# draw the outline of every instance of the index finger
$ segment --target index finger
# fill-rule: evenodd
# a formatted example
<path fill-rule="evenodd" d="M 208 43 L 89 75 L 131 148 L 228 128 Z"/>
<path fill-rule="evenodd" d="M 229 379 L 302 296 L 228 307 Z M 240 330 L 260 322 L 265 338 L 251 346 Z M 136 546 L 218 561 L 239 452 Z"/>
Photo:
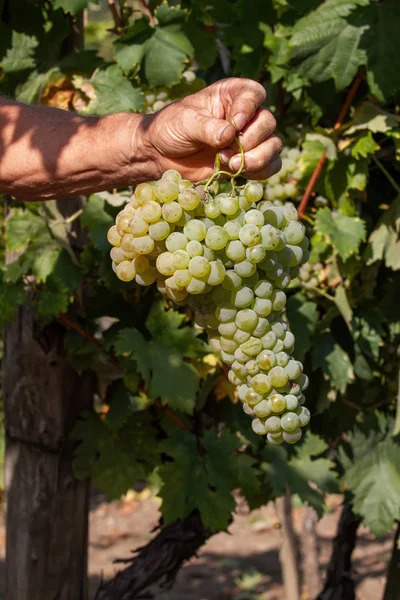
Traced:
<path fill-rule="evenodd" d="M 256 112 L 266 99 L 266 92 L 262 85 L 250 79 L 232 78 L 222 82 L 221 97 L 226 107 L 226 113 L 225 118 L 232 123 L 238 132 L 242 130 L 245 126 L 254 116 Z"/>

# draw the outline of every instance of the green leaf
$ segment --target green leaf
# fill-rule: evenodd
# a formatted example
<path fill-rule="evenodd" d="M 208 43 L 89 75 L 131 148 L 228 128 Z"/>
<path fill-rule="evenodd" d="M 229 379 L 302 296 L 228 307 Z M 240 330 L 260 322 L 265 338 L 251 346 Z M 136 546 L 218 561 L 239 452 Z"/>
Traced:
<path fill-rule="evenodd" d="M 89 3 L 89 0 L 54 0 L 54 5 L 53 3 L 54 9 L 62 8 L 66 12 L 68 12 L 73 15 L 76 15 L 79 11 L 85 9 Z"/>
<path fill-rule="evenodd" d="M 363 102 L 355 111 L 351 122 L 351 126 L 346 130 L 346 134 L 351 135 L 358 131 L 367 130 L 372 133 L 385 133 L 399 126 L 399 119 L 394 115 L 387 112 L 378 106 L 369 102 Z M 372 136 L 368 139 L 373 140 Z"/>
<path fill-rule="evenodd" d="M 81 420 L 77 422 L 72 433 L 72 439 L 81 443 L 76 447 L 73 463 L 74 475 L 79 478 L 91 477 L 95 485 L 111 498 L 118 498 L 134 486 L 137 481 L 146 479 L 147 474 L 151 473 L 159 460 L 156 438 L 156 432 L 150 422 L 150 417 L 146 413 L 136 414 L 128 418 L 119 429 L 117 433 L 93 413 L 86 413 Z"/>
<path fill-rule="evenodd" d="M 12 45 L 1 62 L 1 68 L 7 73 L 17 73 L 24 70 L 33 69 L 36 65 L 36 61 L 34 57 L 36 48 L 37 48 L 39 43 L 36 37 L 30 36 L 13 31 L 12 38 Z"/>
<path fill-rule="evenodd" d="M 147 384 L 149 384 L 151 370 L 149 344 L 138 330 L 133 328 L 123 329 L 119 331 L 114 347 L 117 355 L 129 354 L 137 363 L 138 369 Z"/>
<path fill-rule="evenodd" d="M 240 440 L 234 435 L 226 432 L 219 436 L 215 431 L 206 431 L 200 441 L 203 450 L 199 454 L 197 437 L 188 432 L 181 432 L 176 436 L 163 444 L 163 451 L 174 460 L 170 463 L 168 462 L 160 467 L 159 473 L 164 482 L 160 494 L 163 500 L 162 512 L 166 522 L 171 522 L 177 519 L 182 519 L 196 509 L 200 511 L 203 523 L 213 532 L 226 529 L 236 506 L 231 492 L 239 486 L 239 479 L 243 477 L 243 471 L 237 469 L 236 462 L 242 458 L 233 454 L 240 445 Z M 248 474 L 251 467 L 247 461 L 244 470 Z M 253 485 L 257 488 L 258 482 L 253 479 Z"/>
<path fill-rule="evenodd" d="M 380 347 L 384 345 L 383 338 L 384 333 L 381 324 L 382 319 L 378 310 L 370 309 L 363 314 L 355 316 L 353 320 L 354 334 L 354 338 L 357 343 L 360 350 L 367 356 L 377 361 L 379 357 Z"/>
<path fill-rule="evenodd" d="M 35 276 L 38 283 L 45 282 L 49 275 L 54 271 L 57 261 L 62 250 L 62 248 L 55 243 L 51 243 L 41 247 L 35 252 L 35 256 L 32 265 L 32 271 Z"/>
<path fill-rule="evenodd" d="M 171 86 L 178 83 L 189 58 L 193 56 L 194 50 L 184 30 L 185 21 L 188 13 L 179 7 L 169 6 L 167 2 L 163 2 L 155 12 L 158 22 L 156 26 L 150 28 L 147 19 L 143 18 L 126 29 L 121 37 L 115 42 L 116 48 L 116 59 L 124 70 L 128 72 L 142 67 L 147 82 L 151 87 L 164 86 Z"/>
<path fill-rule="evenodd" d="M 347 294 L 345 287 L 341 283 L 336 287 L 335 294 L 335 303 L 343 317 L 347 325 L 351 328 L 352 314 L 353 316 L 352 310 Z"/>
<path fill-rule="evenodd" d="M 2 329 L 6 323 L 12 321 L 20 305 L 21 305 L 26 301 L 26 297 L 24 289 L 24 285 L 22 281 L 18 281 L 17 283 L 8 283 L 4 281 L 4 275 L 0 271 L 0 328 Z"/>
<path fill-rule="evenodd" d="M 378 260 L 383 260 L 387 267 L 395 271 L 400 269 L 400 196 L 398 196 L 391 204 L 379 220 L 374 230 L 369 237 L 367 249 L 367 266 Z"/>
<path fill-rule="evenodd" d="M 351 148 L 351 154 L 354 158 L 358 159 L 361 157 L 366 158 L 370 155 L 375 153 L 380 147 L 374 140 L 370 131 L 368 131 L 359 137 Z"/>
<path fill-rule="evenodd" d="M 370 2 L 368 8 L 360 11 L 360 17 L 354 19 L 354 24 L 358 27 L 366 26 L 362 40 L 362 47 L 368 58 L 367 79 L 372 94 L 376 96 L 380 102 L 387 100 L 400 90 L 400 43 L 397 26 L 400 19 L 400 6 L 397 0 L 386 0 L 382 2 Z"/>
<path fill-rule="evenodd" d="M 132 414 L 131 402 L 132 400 L 132 395 L 122 382 L 120 379 L 112 383 L 108 390 L 110 401 L 109 411 L 107 413 L 104 421 L 113 431 L 117 431 L 124 425 L 125 425 L 128 419 Z"/>
<path fill-rule="evenodd" d="M 305 296 L 300 292 L 288 298 L 287 310 L 290 328 L 296 338 L 295 353 L 295 357 L 302 362 L 306 354 L 311 347 L 311 340 L 315 330 L 319 317 L 318 310 L 318 306 L 315 302 L 307 300 Z"/>
<path fill-rule="evenodd" d="M 43 231 L 45 228 L 45 223 L 43 219 L 29 210 L 16 209 L 6 222 L 6 246 L 8 252 L 19 251 L 25 248 L 31 241 L 35 239 L 39 232 Z"/>
<path fill-rule="evenodd" d="M 312 353 L 312 364 L 313 370 L 320 368 L 326 377 L 329 378 L 333 386 L 343 393 L 345 392 L 348 384 L 354 380 L 354 375 L 352 366 L 348 355 L 335 340 L 329 332 L 322 335 L 314 338 Z"/>
<path fill-rule="evenodd" d="M 326 151 L 328 160 L 333 161 L 337 160 L 337 148 L 335 143 L 332 139 L 327 136 L 321 134 L 315 133 L 307 133 L 305 138 L 306 142 L 319 142 L 323 146 Z"/>
<path fill-rule="evenodd" d="M 104 208 L 106 204 L 105 200 L 96 195 L 91 195 L 82 212 L 81 221 L 82 225 L 88 227 L 90 239 L 96 247 L 104 252 L 108 252 L 110 249 L 110 245 L 107 239 L 107 232 L 114 222 L 110 214 L 108 214 Z"/>
<path fill-rule="evenodd" d="M 399 444 L 392 439 L 390 429 L 382 431 L 376 428 L 376 424 L 367 421 L 364 426 L 358 426 L 348 434 L 349 440 L 349 448 L 340 447 L 339 452 L 340 460 L 344 467 L 343 482 L 353 494 L 353 505 L 355 512 L 359 514 L 374 535 L 383 536 L 392 529 L 394 521 L 400 519 L 400 451 Z"/>
<path fill-rule="evenodd" d="M 48 277 L 45 286 L 39 290 L 35 302 L 36 307 L 39 317 L 46 320 L 56 317 L 60 314 L 67 312 L 70 301 L 72 300 L 71 295 L 67 288 L 59 281 L 51 277 Z"/>
<path fill-rule="evenodd" d="M 315 228 L 317 232 L 324 234 L 327 239 L 338 253 L 344 261 L 358 251 L 360 243 L 365 240 L 366 232 L 365 223 L 358 217 L 349 217 L 338 212 L 333 212 L 326 208 L 322 208 L 317 213 L 315 221 Z"/>
<path fill-rule="evenodd" d="M 326 0 L 318 8 L 301 19 L 294 26 L 291 41 L 293 56 L 298 61 L 297 72 L 306 76 L 313 81 L 320 82 L 333 78 L 338 90 L 343 89 L 349 85 L 355 76 L 360 65 L 365 64 L 366 60 L 366 53 L 360 46 L 362 35 L 367 26 L 355 26 L 349 23 L 346 19 L 358 6 L 368 6 L 369 0 Z"/>
<path fill-rule="evenodd" d="M 207 350 L 205 344 L 199 337 L 199 332 L 187 323 L 182 327 L 183 324 L 186 319 L 185 315 L 174 310 L 165 308 L 162 301 L 158 300 L 152 304 L 146 323 L 147 328 L 157 342 L 170 348 L 188 358 L 196 358 L 205 354 Z"/>
<path fill-rule="evenodd" d="M 95 96 L 90 102 L 85 112 L 97 114 L 107 114 L 125 111 L 135 112 L 142 111 L 144 107 L 144 98 L 143 93 L 140 88 L 134 87 L 130 81 L 126 78 L 118 65 L 112 65 L 105 69 L 99 70 L 90 81 L 95 91 Z"/>
<path fill-rule="evenodd" d="M 303 442 L 296 447 L 295 453 L 290 460 L 287 451 L 284 447 L 276 447 L 268 446 L 264 452 L 265 457 L 269 460 L 269 464 L 264 464 L 263 469 L 267 473 L 268 481 L 271 486 L 276 497 L 285 494 L 288 487 L 291 494 L 298 494 L 300 498 L 314 508 L 321 518 L 324 511 L 324 493 L 338 493 L 337 476 L 334 470 L 334 462 L 319 456 L 327 450 L 327 446 L 319 437 L 307 432 Z"/>

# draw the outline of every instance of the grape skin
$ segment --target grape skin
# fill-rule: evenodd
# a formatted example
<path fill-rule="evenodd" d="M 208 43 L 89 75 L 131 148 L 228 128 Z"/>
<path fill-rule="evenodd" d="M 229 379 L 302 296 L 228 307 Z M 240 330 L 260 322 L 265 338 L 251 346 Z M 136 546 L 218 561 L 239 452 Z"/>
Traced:
<path fill-rule="evenodd" d="M 204 192 L 203 186 L 196 187 L 174 170 L 168 170 L 155 184 L 139 184 L 129 203 L 121 210 L 107 236 L 111 246 L 112 268 L 121 280 L 144 286 L 156 283 L 160 292 L 174 302 L 188 302 L 194 311 L 196 325 L 207 331 L 211 350 L 230 366 L 228 379 L 237 389 L 244 410 L 252 419 L 253 431 L 265 437 L 270 444 L 294 443 L 301 438 L 303 428 L 310 421 L 310 413 L 304 405 L 303 391 L 308 387 L 308 378 L 302 373 L 302 364 L 292 358 L 295 340 L 282 316 L 286 303 L 285 287 L 301 272 L 305 285 L 314 277 L 312 268 L 303 265 L 308 256 L 308 242 L 303 224 L 299 222 L 296 208 L 291 202 L 283 203 L 277 198 L 296 197 L 296 183 L 277 176 L 270 178 L 265 186 L 258 182 L 248 182 L 243 191 L 215 196 Z M 297 170 L 296 157 L 284 157 L 284 170 L 287 178 Z"/>

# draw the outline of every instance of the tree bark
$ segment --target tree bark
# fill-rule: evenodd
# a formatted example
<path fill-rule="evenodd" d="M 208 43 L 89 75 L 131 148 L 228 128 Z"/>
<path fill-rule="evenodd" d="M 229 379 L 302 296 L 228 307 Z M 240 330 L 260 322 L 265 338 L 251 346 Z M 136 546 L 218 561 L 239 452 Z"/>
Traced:
<path fill-rule="evenodd" d="M 94 600 L 132 600 L 157 598 L 162 589 L 168 589 L 172 586 L 176 576 L 183 563 L 196 554 L 199 549 L 211 535 L 202 522 L 199 514 L 196 510 L 187 518 L 163 527 L 157 536 L 147 545 L 138 551 L 138 555 L 130 559 L 117 562 L 131 563 L 128 567 L 118 573 L 115 578 L 101 585 Z"/>
<path fill-rule="evenodd" d="M 355 600 L 355 588 L 351 573 L 352 565 L 351 558 L 356 542 L 358 528 L 361 522 L 359 518 L 354 515 L 351 504 L 346 502 L 343 507 L 335 539 L 333 545 L 332 554 L 328 569 L 326 582 L 322 591 L 318 596 L 316 600 Z"/>
<path fill-rule="evenodd" d="M 77 415 L 85 408 L 90 408 L 93 395 L 93 377 L 89 372 L 80 376 L 67 364 L 63 350 L 63 328 L 55 322 L 42 329 L 36 321 L 33 309 L 27 305 L 19 309 L 16 320 L 5 329 L 4 374 L 3 378 L 6 437 L 6 457 L 5 474 L 7 509 L 6 578 L 7 600 L 87 600 L 87 557 L 89 481 L 76 481 L 71 472 L 72 447 L 68 439 L 68 434 Z"/>
<path fill-rule="evenodd" d="M 315 509 L 310 506 L 305 509 L 305 513 L 301 540 L 301 544 L 303 584 L 306 586 L 307 598 L 315 597 L 320 591 L 322 587 L 322 582 L 320 570 L 318 540 L 316 528 L 318 521 L 318 516 Z"/>
<path fill-rule="evenodd" d="M 285 591 L 285 600 L 299 600 L 300 596 L 300 584 L 299 559 L 296 535 L 293 527 L 291 494 L 287 491 L 285 495 L 279 498 L 275 501 L 278 517 L 280 521 L 282 534 L 282 544 L 280 552 L 280 561 Z"/>
<path fill-rule="evenodd" d="M 400 596 L 400 523 L 398 523 L 394 541 L 392 554 L 387 574 L 387 580 L 383 600 L 397 600 Z"/>

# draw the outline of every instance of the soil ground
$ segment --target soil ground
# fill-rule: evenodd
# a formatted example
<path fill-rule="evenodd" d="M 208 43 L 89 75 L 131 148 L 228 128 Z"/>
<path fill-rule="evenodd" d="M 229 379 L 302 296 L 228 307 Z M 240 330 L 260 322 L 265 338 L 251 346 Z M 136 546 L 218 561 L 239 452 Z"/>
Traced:
<path fill-rule="evenodd" d="M 198 557 L 188 562 L 181 571 L 172 590 L 158 596 L 159 600 L 285 600 L 278 555 L 281 542 L 281 535 L 273 504 L 251 513 L 240 502 L 229 533 L 220 533 L 211 538 L 200 551 Z M 144 545 L 153 537 L 151 532 L 160 518 L 156 499 L 131 497 L 122 502 L 107 503 L 97 496 L 90 515 L 90 534 L 89 565 L 91 592 L 92 599 L 102 576 L 108 579 L 116 572 L 117 565 L 112 565 L 115 559 L 129 557 L 134 549 Z M 357 584 L 357 600 L 382 600 L 387 564 L 391 553 L 392 535 L 377 541 L 361 526 L 354 556 L 354 577 Z M 340 515 L 342 498 L 338 496 L 329 497 L 329 512 L 318 522 L 318 537 L 320 553 L 320 566 L 323 575 L 329 561 L 332 543 Z M 294 508 L 294 526 L 300 535 L 305 512 L 304 508 Z M 244 585 L 244 577 L 251 590 L 245 594 Z M 302 600 L 308 600 L 310 596 L 305 588 Z"/>

